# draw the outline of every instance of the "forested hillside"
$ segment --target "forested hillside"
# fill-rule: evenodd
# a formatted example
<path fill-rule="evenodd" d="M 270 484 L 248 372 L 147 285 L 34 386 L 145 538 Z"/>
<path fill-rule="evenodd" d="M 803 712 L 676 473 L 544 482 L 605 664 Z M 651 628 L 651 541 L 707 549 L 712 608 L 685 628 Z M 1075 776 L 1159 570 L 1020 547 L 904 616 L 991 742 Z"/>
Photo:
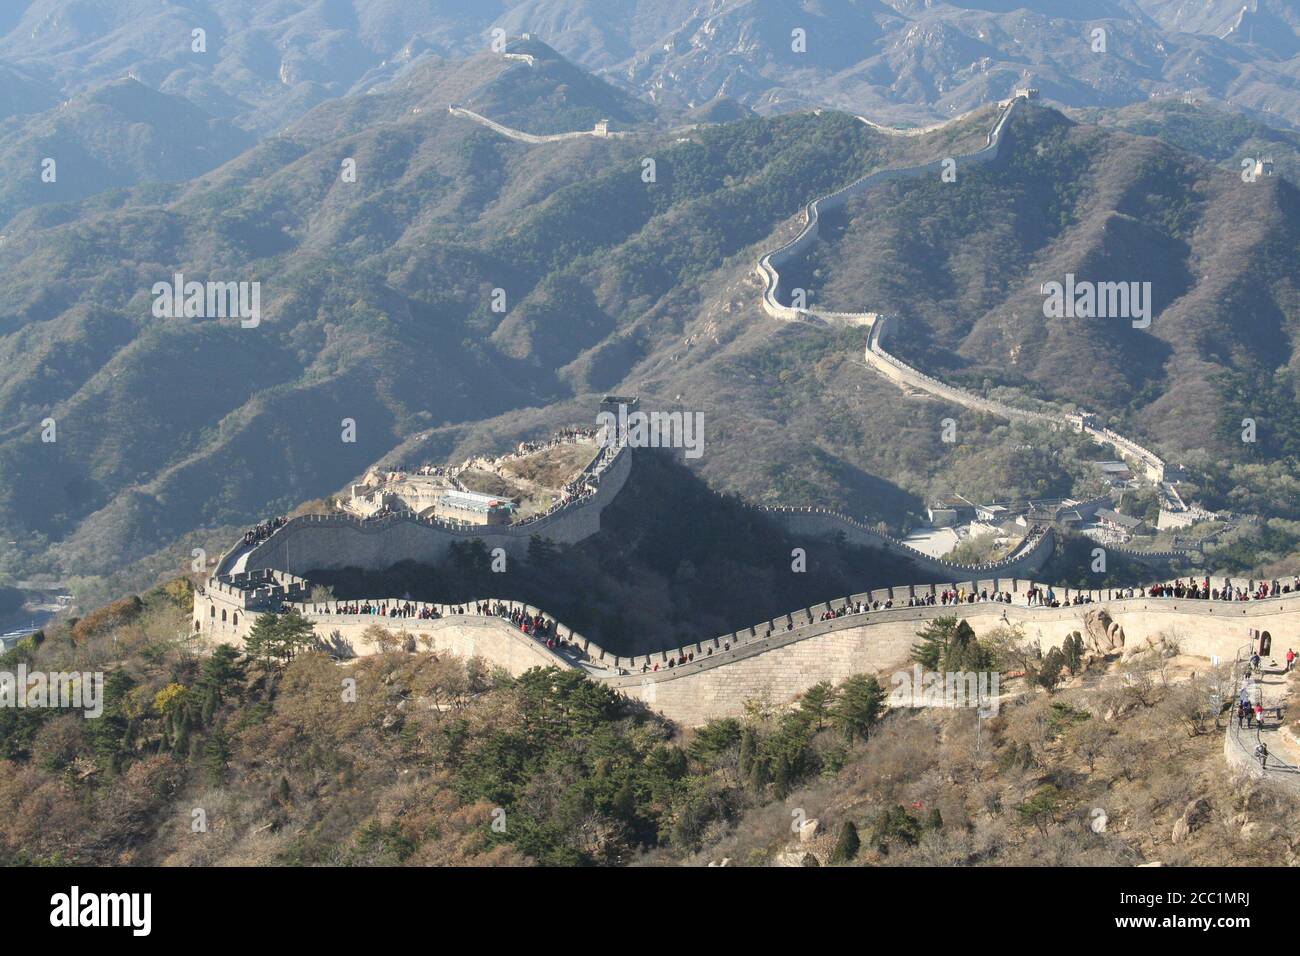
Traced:
<path fill-rule="evenodd" d="M 862 334 L 775 323 L 761 311 L 752 263 L 798 228 L 804 203 L 872 170 L 969 152 L 985 140 L 992 108 L 926 136 L 890 137 L 840 112 L 800 113 L 679 129 L 669 113 L 641 122 L 647 109 L 539 48 L 542 67 L 485 54 L 462 62 L 422 62 L 381 93 L 332 101 L 199 179 L 29 208 L 10 221 L 0 255 L 0 526 L 6 530 L 0 573 L 46 572 L 119 589 L 187 565 L 195 544 L 216 555 L 240 526 L 335 492 L 375 462 L 449 461 L 593 418 L 597 396 L 610 390 L 705 414 L 707 451 L 697 467 L 711 485 L 765 504 L 822 505 L 905 528 L 932 493 L 1051 496 L 1091 492 L 1089 464 L 1107 452 L 1084 441 L 912 399 L 861 366 Z M 799 277 L 823 306 L 895 312 L 900 353 L 951 380 L 1082 404 L 1150 445 L 1202 468 L 1207 502 L 1292 516 L 1275 474 L 1293 452 L 1291 343 L 1296 331 L 1296 188 L 1281 174 L 1252 183 L 1165 143 L 1075 123 L 1042 106 L 1014 120 L 1004 160 L 949 183 L 912 182 L 875 190 L 831 218 Z M 1102 279 L 1152 280 L 1156 313 L 1151 328 L 1042 319 L 1041 283 L 1069 271 Z M 152 286 L 180 272 L 189 280 L 260 282 L 261 321 L 153 317 Z M 568 108 L 576 129 L 605 114 L 639 132 L 628 139 L 583 138 L 535 146 L 509 140 L 445 109 L 452 101 L 501 115 Z M 1233 442 L 1233 421 L 1258 419 L 1260 441 L 1243 449 Z M 962 441 L 941 442 L 939 419 L 956 419 Z M 345 418 L 356 422 L 356 442 L 340 441 Z"/>

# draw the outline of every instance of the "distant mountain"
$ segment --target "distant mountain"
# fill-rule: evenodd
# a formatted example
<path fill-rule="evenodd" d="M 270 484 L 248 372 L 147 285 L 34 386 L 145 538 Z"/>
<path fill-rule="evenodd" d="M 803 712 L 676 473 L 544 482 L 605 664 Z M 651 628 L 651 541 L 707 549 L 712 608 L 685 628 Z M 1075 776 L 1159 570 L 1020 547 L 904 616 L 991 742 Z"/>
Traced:
<path fill-rule="evenodd" d="M 244 0 L 209 0 L 199 11 L 178 0 L 145 0 L 88 6 L 77 0 L 29 0 L 0 20 L 0 59 L 65 99 L 129 73 L 153 88 L 185 96 L 206 112 L 262 134 L 282 128 L 322 101 L 382 87 L 428 57 L 460 58 L 485 50 L 499 37 L 532 34 L 581 67 L 598 72 L 636 97 L 684 110 L 725 95 L 764 113 L 810 105 L 831 106 L 895 122 L 932 123 L 1008 94 L 1016 84 L 1033 83 L 1052 99 L 1070 106 L 1119 105 L 1184 91 L 1293 124 L 1300 123 L 1300 102 L 1293 93 L 1300 70 L 1300 17 L 1290 0 L 824 0 L 425 0 L 286 0 L 252 10 Z M 1092 30 L 1106 30 L 1105 53 L 1094 52 Z M 194 52 L 192 33 L 205 29 L 206 52 Z"/>
<path fill-rule="evenodd" d="M 590 129 L 600 119 L 611 119 L 614 130 L 653 122 L 659 113 L 655 108 L 572 64 L 548 45 L 536 40 L 510 42 L 505 49 L 508 56 L 529 58 L 509 61 L 509 67 L 476 93 L 465 105 L 497 121 L 528 132 L 542 134 Z"/>
<path fill-rule="evenodd" d="M 1300 33 L 1294 11 L 1282 0 L 1253 0 L 1234 33 L 1228 26 L 1227 7 L 1240 14 L 1241 3 L 1222 3 L 1218 15 L 1181 16 L 1177 11 L 1205 5 L 1146 0 L 1098 0 L 1084 4 L 1068 0 L 968 0 L 923 3 L 912 0 L 836 0 L 808 6 L 793 0 L 713 0 L 703 3 L 666 38 L 639 51 L 610 73 L 664 103 L 683 98 L 689 105 L 725 93 L 764 111 L 819 104 L 868 113 L 874 118 L 920 122 L 960 114 L 984 102 L 1007 95 L 1015 85 L 1037 85 L 1047 97 L 1069 105 L 1120 105 L 1154 94 L 1187 91 L 1300 123 L 1300 103 L 1292 93 L 1299 68 Z M 1093 52 L 1093 29 L 1105 30 L 1105 53 Z"/>
<path fill-rule="evenodd" d="M 58 96 L 56 91 L 40 81 L 0 62 L 0 121 L 12 116 L 37 113 L 51 108 L 58 104 Z"/>
<path fill-rule="evenodd" d="M 21 209 L 38 204 L 76 200 L 113 188 L 147 182 L 188 180 L 218 166 L 247 149 L 255 141 L 250 134 L 226 122 L 210 118 L 185 98 L 156 92 L 128 77 L 75 97 L 54 111 L 14 117 L 0 123 L 0 166 L 14 172 L 0 183 L 0 225 Z M 44 160 L 54 159 L 52 182 L 42 177 Z"/>
<path fill-rule="evenodd" d="M 592 114 L 647 108 L 559 61 L 531 65 L 486 52 L 460 62 L 429 58 L 381 89 L 323 103 L 290 127 L 190 183 L 135 189 L 15 214 L 0 245 L 0 522 L 0 569 L 97 576 L 131 561 L 156 561 L 179 541 L 220 548 L 239 525 L 337 490 L 377 460 L 445 461 L 588 420 L 602 391 L 638 394 L 650 405 L 703 411 L 709 452 L 697 465 L 710 484 L 768 503 L 832 505 L 868 519 L 904 523 L 944 481 L 999 482 L 989 493 L 1069 494 L 1097 449 L 956 413 L 969 440 L 954 448 L 940 442 L 935 403 L 912 399 L 861 366 L 862 334 L 780 324 L 762 313 L 752 267 L 757 256 L 792 234 L 805 203 L 874 169 L 968 151 L 986 139 L 990 108 L 935 133 L 897 138 L 834 110 L 684 127 L 686 117 L 658 110 L 628 139 L 579 138 L 529 147 L 446 110 L 460 102 L 521 123 L 562 103 L 579 129 Z M 1072 123 L 1051 109 L 1036 108 L 1014 125 L 1004 167 L 964 173 L 960 189 L 922 181 L 876 191 L 827 222 L 804 281 L 823 305 L 898 313 L 898 350 L 924 368 L 979 387 L 990 382 L 1090 407 L 1157 448 L 1217 455 L 1234 446 L 1224 424 L 1252 411 L 1264 422 L 1254 461 L 1274 461 L 1298 440 L 1286 414 L 1295 319 L 1295 187 L 1282 177 L 1246 186 L 1236 175 L 1157 141 Z M 1038 285 L 1067 271 L 1104 278 L 1153 280 L 1158 308 L 1151 331 L 1044 320 Z M 152 288 L 179 273 L 189 281 L 260 282 L 260 324 L 246 329 L 235 319 L 155 317 Z M 341 441 L 344 418 L 356 422 L 356 442 Z M 44 420 L 56 421 L 57 441 L 41 441 Z"/>
<path fill-rule="evenodd" d="M 1299 431 L 1283 410 L 1296 400 L 1300 383 L 1290 359 L 1300 345 L 1300 263 L 1281 250 L 1300 247 L 1300 197 L 1293 181 L 1265 176 L 1252 184 L 1159 141 L 1069 123 L 1056 111 L 1036 107 L 1011 126 L 1012 155 L 1003 168 L 970 170 L 955 197 L 949 183 L 915 182 L 878 190 L 831 216 L 822 234 L 840 239 L 820 244 L 807 266 L 811 286 L 827 309 L 871 306 L 900 316 L 895 350 L 938 376 L 980 388 L 1002 384 L 1113 416 L 1116 425 L 1175 458 L 1199 448 L 1212 459 L 1252 460 L 1300 451 Z M 1123 318 L 1045 317 L 1042 285 L 1070 274 L 1085 282 L 1150 282 L 1154 306 L 1149 329 L 1138 329 Z M 1269 437 L 1251 447 L 1241 443 L 1241 418 L 1268 420 Z"/>
<path fill-rule="evenodd" d="M 1071 113 L 1086 123 L 1111 127 L 1139 135 L 1155 137 L 1239 173 L 1245 160 L 1272 157 L 1276 175 L 1284 175 L 1293 182 L 1300 181 L 1300 130 L 1281 129 L 1249 116 L 1170 98 L 1161 98 L 1117 109 L 1083 109 Z"/>
<path fill-rule="evenodd" d="M 291 128 L 164 200 L 142 190 L 111 208 L 25 212 L 14 219 L 0 248 L 0 408 L 8 409 L 0 436 L 0 514 L 23 545 L 61 540 L 68 567 L 91 574 L 117 557 L 139 557 L 192 528 L 238 522 L 336 489 L 407 436 L 431 427 L 490 419 L 512 409 L 583 401 L 553 415 L 552 424 L 591 416 L 590 392 L 616 384 L 672 330 L 642 318 L 664 299 L 684 294 L 730 257 L 745 253 L 814 195 L 860 175 L 881 152 L 885 138 L 843 115 L 805 116 L 704 127 L 684 142 L 579 139 L 535 149 L 446 112 L 447 101 L 474 101 L 529 67 L 486 54 L 463 63 L 428 66 L 388 91 L 323 105 Z M 242 329 L 237 322 L 153 318 L 150 289 L 178 272 L 197 280 L 262 282 L 260 329 Z M 649 189 L 640 176 L 646 148 L 654 148 L 659 178 Z M 48 416 L 60 423 L 57 443 L 41 443 L 38 424 Z M 343 417 L 360 423 L 355 445 L 337 442 Z M 356 160 L 355 184 L 339 175 L 344 157 Z M 506 293 L 507 312 L 490 309 L 495 287 Z"/>

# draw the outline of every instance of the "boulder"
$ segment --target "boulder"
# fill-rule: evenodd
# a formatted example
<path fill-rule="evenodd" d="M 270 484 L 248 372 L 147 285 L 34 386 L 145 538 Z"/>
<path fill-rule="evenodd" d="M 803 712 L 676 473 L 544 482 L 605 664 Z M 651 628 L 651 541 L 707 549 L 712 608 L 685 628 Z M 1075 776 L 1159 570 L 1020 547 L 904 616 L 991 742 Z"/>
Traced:
<path fill-rule="evenodd" d="M 1094 607 L 1085 612 L 1084 619 L 1086 634 L 1084 646 L 1098 656 L 1104 657 L 1113 654 L 1118 649 L 1123 647 L 1124 637 L 1122 629 L 1110 616 L 1104 608 Z"/>
<path fill-rule="evenodd" d="M 1202 796 L 1190 801 L 1181 816 L 1174 824 L 1171 835 L 1172 842 L 1176 844 L 1180 843 L 1209 819 L 1212 811 L 1211 805 L 1207 797 Z"/>

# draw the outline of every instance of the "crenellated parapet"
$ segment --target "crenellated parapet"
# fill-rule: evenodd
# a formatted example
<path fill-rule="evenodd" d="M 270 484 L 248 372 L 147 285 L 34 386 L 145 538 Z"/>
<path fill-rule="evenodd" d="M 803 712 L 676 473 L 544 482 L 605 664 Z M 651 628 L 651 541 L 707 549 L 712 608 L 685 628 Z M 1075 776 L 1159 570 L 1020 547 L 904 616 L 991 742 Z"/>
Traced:
<path fill-rule="evenodd" d="M 576 669 L 684 724 L 699 724 L 715 717 L 740 715 L 747 700 L 765 696 L 778 707 L 819 681 L 838 681 L 855 673 L 874 673 L 910 666 L 910 652 L 918 631 L 935 618 L 953 616 L 966 620 L 979 638 L 996 629 L 1015 625 L 1044 652 L 1076 633 L 1089 634 L 1118 625 L 1130 648 L 1165 639 L 1175 640 L 1184 654 L 1227 659 L 1246 638 L 1272 644 L 1271 634 L 1279 636 L 1273 653 L 1281 653 L 1283 637 L 1300 625 L 1300 582 L 1270 597 L 1245 601 L 1149 595 L 1139 588 L 1077 588 L 989 574 L 942 583 L 876 589 L 815 604 L 739 630 L 689 642 L 679 647 L 629 655 L 612 653 L 539 608 L 508 599 L 485 599 L 457 604 L 436 604 L 392 598 L 352 601 L 287 600 L 273 610 L 295 609 L 314 625 L 321 648 L 342 659 L 389 650 L 450 652 L 463 657 L 478 657 L 515 675 L 537 665 Z M 1213 576 L 1211 588 L 1254 592 L 1261 582 Z M 217 641 L 238 644 L 244 635 L 219 631 L 210 635 Z M 304 591 L 308 582 L 287 576 L 274 582 Z M 342 613 L 344 608 L 364 607 L 368 613 Z M 375 643 L 375 624 L 388 636 Z"/>
<path fill-rule="evenodd" d="M 755 506 L 766 514 L 776 519 L 791 533 L 825 537 L 843 533 L 850 542 L 861 546 L 878 548 L 904 559 L 922 571 L 944 578 L 951 575 L 963 577 L 973 574 L 998 572 L 1005 576 L 1033 574 L 1042 568 L 1055 551 L 1056 537 L 1051 527 L 1029 535 L 1006 557 L 996 562 L 974 565 L 965 565 L 934 557 L 916 549 L 900 539 L 870 526 L 859 520 L 830 509 L 813 507 Z"/>

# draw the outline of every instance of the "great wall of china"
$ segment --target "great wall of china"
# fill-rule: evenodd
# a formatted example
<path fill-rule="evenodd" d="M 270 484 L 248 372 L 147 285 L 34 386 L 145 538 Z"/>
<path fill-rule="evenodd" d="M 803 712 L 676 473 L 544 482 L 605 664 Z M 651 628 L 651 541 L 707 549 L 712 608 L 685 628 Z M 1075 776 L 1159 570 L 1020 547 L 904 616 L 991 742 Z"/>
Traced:
<path fill-rule="evenodd" d="M 366 631 L 376 624 L 390 633 L 396 646 L 476 656 L 515 675 L 537 665 L 579 670 L 680 723 L 694 726 L 717 717 L 740 715 L 746 700 L 764 698 L 780 706 L 819 681 L 839 681 L 858 672 L 883 672 L 908 666 L 917 631 L 934 618 L 953 615 L 967 620 L 979 638 L 1004 625 L 1018 625 L 1045 652 L 1076 632 L 1086 635 L 1109 632 L 1118 624 L 1127 649 L 1173 637 L 1183 653 L 1228 662 L 1254 633 L 1267 643 L 1293 633 L 1300 620 L 1300 589 L 1249 602 L 1128 595 L 1128 589 L 1075 589 L 1008 577 L 975 577 L 946 584 L 883 588 L 828 601 L 741 629 L 674 648 L 633 655 L 612 653 L 539 608 L 506 599 L 483 599 L 458 605 L 407 602 L 397 598 L 371 600 L 376 613 L 337 613 L 338 602 L 312 601 L 310 581 L 281 571 L 249 572 L 252 588 L 232 589 L 217 582 L 228 598 L 253 593 L 274 599 L 277 607 L 293 608 L 313 623 L 322 647 L 343 660 L 381 650 L 366 639 Z M 194 630 L 218 642 L 239 644 L 257 610 L 249 609 L 242 620 L 228 620 L 224 601 L 195 601 Z M 553 645 L 524 633 L 505 617 L 479 609 L 518 611 L 550 623 Z M 969 595 L 1007 593 L 1011 603 L 989 600 L 958 604 L 919 604 L 929 596 L 959 590 Z M 1027 605 L 1030 588 L 1054 591 L 1060 606 Z M 1257 582 L 1214 576 L 1210 586 L 1255 586 Z M 409 604 L 410 617 L 377 613 Z M 849 607 L 849 613 L 823 620 L 823 616 Z"/>
<path fill-rule="evenodd" d="M 818 237 L 822 213 L 840 208 L 872 187 L 890 181 L 936 176 L 946 167 L 944 158 L 924 164 L 876 171 L 840 189 L 807 203 L 804 210 L 804 226 L 792 240 L 759 258 L 754 269 L 762 283 L 762 307 L 769 316 L 785 321 L 809 321 L 834 325 L 862 326 L 868 331 L 864 359 L 867 365 L 905 389 L 912 388 L 975 411 L 1013 420 L 1029 420 L 1082 431 L 1098 443 L 1111 446 L 1159 488 L 1174 510 L 1187 510 L 1175 488 L 1165 482 L 1165 462 L 1153 452 L 1125 436 L 1096 424 L 1094 416 L 1017 408 L 944 383 L 912 367 L 885 351 L 881 344 L 890 325 L 890 317 L 874 311 L 838 312 L 783 304 L 781 267 L 806 253 Z M 1020 105 L 1030 99 L 1034 91 L 1024 90 L 999 105 L 998 117 L 987 135 L 986 145 L 974 153 L 952 158 L 958 169 L 968 165 L 988 163 L 1000 155 L 1006 126 Z M 919 130 L 889 130 L 862 117 L 857 118 L 873 128 L 897 135 L 917 135 L 942 129 L 966 118 L 969 114 Z"/>
<path fill-rule="evenodd" d="M 630 134 L 625 132 L 609 131 L 603 120 L 590 131 L 574 131 L 552 134 L 533 134 L 500 124 L 478 113 L 455 104 L 449 104 L 448 112 L 452 115 L 468 118 L 512 140 L 532 144 L 538 144 L 594 137 L 605 139 L 625 137 Z"/>
<path fill-rule="evenodd" d="M 1020 625 L 1045 651 L 1075 632 L 1087 633 L 1101 612 L 1121 628 L 1130 646 L 1172 635 L 1186 652 L 1210 659 L 1232 660 L 1249 633 L 1289 633 L 1300 621 L 1300 589 L 1268 599 L 1238 602 L 1128 596 L 1124 590 L 1054 588 L 1059 607 L 1029 606 L 1023 600 L 1035 583 L 1032 578 L 1050 556 L 1056 543 L 1051 530 L 1028 540 L 1000 563 L 974 569 L 934 559 L 850 517 L 821 508 L 761 508 L 795 535 L 820 538 L 840 532 L 855 543 L 882 548 L 904 557 L 945 583 L 907 584 L 851 595 L 678 648 L 630 656 L 611 653 L 538 608 L 495 598 L 455 606 L 372 598 L 374 605 L 411 604 L 412 617 L 337 613 L 337 605 L 313 603 L 311 583 L 301 574 L 348 565 L 381 570 L 400 560 L 437 561 L 455 540 L 479 538 L 518 557 L 534 533 L 558 542 L 576 542 L 599 530 L 601 512 L 624 485 L 633 460 L 630 450 L 618 449 L 603 460 L 597 492 L 529 524 L 492 528 L 459 526 L 400 514 L 365 521 L 336 515 L 295 518 L 260 543 L 230 549 L 195 600 L 193 630 L 219 642 L 240 643 L 259 612 L 292 608 L 311 620 L 323 647 L 342 659 L 379 650 L 362 636 L 379 623 L 412 650 L 422 648 L 478 657 L 515 675 L 536 665 L 575 668 L 687 726 L 740 713 L 746 700 L 763 697 L 781 705 L 817 682 L 905 666 L 918 629 L 938 616 L 956 615 L 968 620 L 979 637 L 1004 624 Z M 937 173 L 942 161 L 917 167 L 879 171 L 807 205 L 805 227 L 792 241 L 759 259 L 756 270 L 764 282 L 763 308 L 776 319 L 852 324 L 867 328 L 866 362 L 891 380 L 973 409 L 1007 418 L 1035 419 L 1088 431 L 1139 463 L 1147 476 L 1160 481 L 1164 462 L 1139 444 L 1077 416 L 1015 408 L 939 382 L 885 352 L 880 343 L 890 322 L 874 312 L 842 313 L 793 308 L 780 303 L 780 267 L 816 240 L 819 215 L 882 181 Z M 540 617 L 552 625 L 553 646 L 524 633 L 505 617 L 476 611 L 479 606 Z M 1005 126 L 1022 97 L 1003 103 L 986 147 L 957 163 L 986 162 L 997 155 Z M 1012 603 L 984 600 L 959 605 L 921 604 L 927 596 L 960 589 L 969 594 L 1007 592 Z M 505 127 L 455 106 L 451 110 L 525 143 L 603 134 L 595 131 L 538 137 Z M 824 620 L 824 615 L 861 605 L 867 608 Z M 948 124 L 922 130 L 886 132 L 916 136 Z"/>

